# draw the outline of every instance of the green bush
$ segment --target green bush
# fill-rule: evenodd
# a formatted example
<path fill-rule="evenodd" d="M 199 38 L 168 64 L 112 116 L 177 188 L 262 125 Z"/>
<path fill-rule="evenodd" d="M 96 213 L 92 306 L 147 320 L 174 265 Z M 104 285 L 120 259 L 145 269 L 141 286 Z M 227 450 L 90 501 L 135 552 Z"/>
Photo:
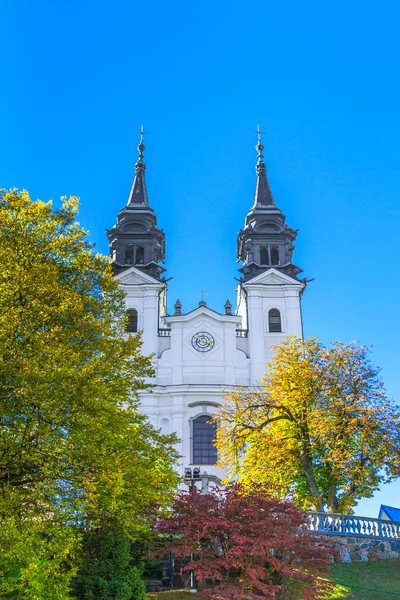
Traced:
<path fill-rule="evenodd" d="M 146 594 L 145 585 L 141 578 L 143 569 L 142 565 L 132 566 L 129 539 L 115 529 L 111 529 L 103 534 L 91 534 L 87 536 L 84 542 L 83 552 L 79 574 L 76 587 L 76 599 L 81 600 L 146 600 Z"/>

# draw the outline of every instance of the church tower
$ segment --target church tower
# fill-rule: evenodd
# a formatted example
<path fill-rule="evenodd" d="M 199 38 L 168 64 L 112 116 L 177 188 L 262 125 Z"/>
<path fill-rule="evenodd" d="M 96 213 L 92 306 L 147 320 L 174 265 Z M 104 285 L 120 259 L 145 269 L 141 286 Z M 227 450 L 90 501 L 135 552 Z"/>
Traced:
<path fill-rule="evenodd" d="M 280 342 L 290 335 L 295 335 L 299 337 L 303 336 L 300 300 L 306 284 L 304 280 L 300 282 L 296 276 L 303 271 L 293 263 L 294 242 L 298 231 L 290 228 L 286 222 L 286 217 L 276 204 L 268 181 L 263 154 L 264 147 L 261 141 L 261 133 L 258 128 L 256 176 L 256 187 L 253 205 L 246 216 L 244 229 L 239 232 L 237 240 L 237 258 L 244 263 L 239 271 L 243 274 L 238 290 L 237 314 L 242 317 L 242 326 L 248 333 L 248 351 L 251 358 L 250 365 L 250 381 L 252 385 L 259 382 L 265 370 L 265 365 L 272 357 L 271 346 Z"/>
<path fill-rule="evenodd" d="M 165 270 L 159 263 L 165 259 L 165 235 L 163 231 L 158 229 L 156 216 L 149 204 L 145 176 L 146 166 L 144 162 L 144 154 L 145 146 L 143 142 L 143 125 L 138 149 L 138 157 L 135 167 L 135 176 L 126 206 L 120 211 L 117 217 L 117 223 L 112 229 L 107 231 L 114 272 L 118 274 L 133 266 L 159 280 L 161 275 Z"/>
<path fill-rule="evenodd" d="M 146 166 L 144 160 L 143 125 L 137 150 L 138 156 L 135 166 L 135 175 L 127 203 L 117 215 L 117 224 L 107 231 L 113 270 L 120 287 L 125 293 L 128 318 L 127 331 L 131 333 L 141 331 L 143 343 L 142 351 L 145 355 L 158 354 L 158 334 L 162 319 L 166 313 L 166 286 L 165 279 L 162 275 L 166 269 L 160 264 L 165 258 L 165 233 L 157 227 L 157 216 L 149 203 L 145 175 Z"/>
<path fill-rule="evenodd" d="M 249 280 L 272 267 L 295 279 L 302 270 L 292 263 L 292 255 L 294 247 L 293 243 L 297 236 L 297 231 L 290 228 L 285 222 L 285 216 L 277 206 L 273 197 L 267 177 L 263 154 L 264 147 L 261 142 L 261 134 L 258 132 L 256 175 L 256 187 L 253 206 L 247 214 L 244 229 L 239 232 L 237 243 L 237 258 L 244 263 L 240 270 L 244 275 L 244 281 Z"/>

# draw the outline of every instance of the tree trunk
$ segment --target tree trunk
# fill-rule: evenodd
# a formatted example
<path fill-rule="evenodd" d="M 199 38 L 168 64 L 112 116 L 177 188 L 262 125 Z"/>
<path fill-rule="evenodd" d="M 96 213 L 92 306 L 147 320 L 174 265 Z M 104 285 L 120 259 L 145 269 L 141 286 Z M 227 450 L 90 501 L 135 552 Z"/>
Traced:
<path fill-rule="evenodd" d="M 306 480 L 307 486 L 308 491 L 313 500 L 315 504 L 315 508 L 317 512 L 324 512 L 323 507 L 323 503 L 321 499 L 320 493 L 316 482 L 313 470 L 312 458 L 311 458 L 307 442 L 303 442 L 303 450 L 301 456 L 301 462 L 304 472 Z"/>
<path fill-rule="evenodd" d="M 328 512 L 333 513 L 337 513 L 338 511 L 338 499 L 336 495 L 336 482 L 331 480 L 329 483 L 328 494 Z"/>

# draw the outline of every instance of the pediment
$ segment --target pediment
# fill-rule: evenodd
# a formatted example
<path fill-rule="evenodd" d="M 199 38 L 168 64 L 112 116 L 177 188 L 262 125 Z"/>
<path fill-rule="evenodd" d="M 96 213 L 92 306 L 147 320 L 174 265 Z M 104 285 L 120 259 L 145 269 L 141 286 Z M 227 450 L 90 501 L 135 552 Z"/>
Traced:
<path fill-rule="evenodd" d="M 130 268 L 115 276 L 114 279 L 118 281 L 121 284 L 137 285 L 150 284 L 157 284 L 161 286 L 163 285 L 160 281 L 145 273 L 139 269 L 134 267 L 130 267 Z"/>
<path fill-rule="evenodd" d="M 303 283 L 299 281 L 297 281 L 278 270 L 273 268 L 266 271 L 247 281 L 244 285 L 249 286 L 259 284 L 266 285 L 264 284 L 273 285 L 293 285 L 301 287 L 305 287 Z"/>
<path fill-rule="evenodd" d="M 205 306 L 201 306 L 186 314 L 180 315 L 173 315 L 165 318 L 166 323 L 180 321 L 186 322 L 195 320 L 200 321 L 205 318 L 220 322 L 235 322 L 240 323 L 241 318 L 237 316 L 221 314 Z"/>

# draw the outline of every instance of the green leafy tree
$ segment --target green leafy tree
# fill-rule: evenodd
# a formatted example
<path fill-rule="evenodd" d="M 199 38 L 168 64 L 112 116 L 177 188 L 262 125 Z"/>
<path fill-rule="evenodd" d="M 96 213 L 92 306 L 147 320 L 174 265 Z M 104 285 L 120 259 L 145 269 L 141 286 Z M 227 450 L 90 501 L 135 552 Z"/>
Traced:
<path fill-rule="evenodd" d="M 115 529 L 111 528 L 102 534 L 93 533 L 86 536 L 84 542 L 85 553 L 82 558 L 76 597 L 80 600 L 146 600 L 146 591 L 144 583 L 141 578 L 142 568 L 131 564 L 130 546 L 128 538 Z"/>
<path fill-rule="evenodd" d="M 173 469 L 176 458 L 172 436 L 161 436 L 138 411 L 138 392 L 146 388 L 148 379 L 153 375 L 150 358 L 142 356 L 140 335 L 125 335 L 124 299 L 113 278 L 109 259 L 94 252 L 84 231 L 75 220 L 78 206 L 77 198 L 63 199 L 60 209 L 54 211 L 50 202 L 31 201 L 27 192 L 12 191 L 0 193 L 0 573 L 0 594 L 33 600 L 67 597 L 67 587 L 77 568 L 76 558 L 82 531 L 104 531 L 109 527 L 116 527 L 130 539 L 139 539 L 148 534 L 150 518 L 157 508 L 167 504 L 178 481 Z"/>
<path fill-rule="evenodd" d="M 238 390 L 229 395 L 219 414 L 218 446 L 221 466 L 228 469 L 230 477 L 237 476 L 246 485 L 261 481 L 268 484 L 275 495 L 282 497 L 291 495 L 300 507 L 322 511 L 327 508 L 330 512 L 352 512 L 354 506 L 360 498 L 372 496 L 381 483 L 399 475 L 400 461 L 400 408 L 388 400 L 377 368 L 373 366 L 369 358 L 370 350 L 356 343 L 348 344 L 335 342 L 331 348 L 326 348 L 316 339 L 302 340 L 292 337 L 276 347 L 274 359 L 268 365 L 263 385 L 258 388 Z"/>

